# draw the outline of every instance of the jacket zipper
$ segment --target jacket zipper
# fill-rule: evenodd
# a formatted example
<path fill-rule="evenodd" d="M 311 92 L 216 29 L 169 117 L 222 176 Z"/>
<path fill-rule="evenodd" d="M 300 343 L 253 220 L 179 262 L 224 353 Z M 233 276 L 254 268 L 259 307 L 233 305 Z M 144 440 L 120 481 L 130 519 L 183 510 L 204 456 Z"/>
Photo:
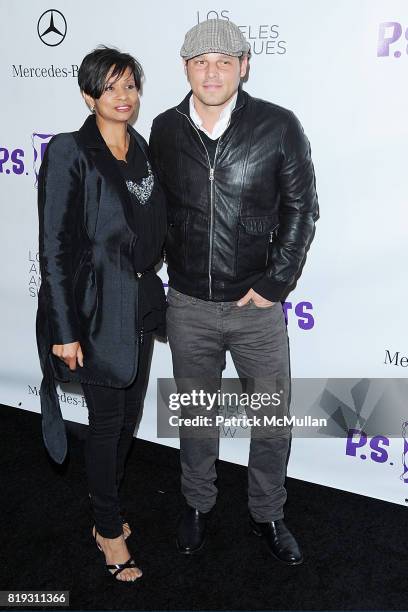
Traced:
<path fill-rule="evenodd" d="M 211 269 L 212 263 L 213 241 L 214 210 L 215 189 L 214 184 L 214 176 L 215 166 L 218 150 L 218 146 L 220 141 L 221 135 L 218 140 L 214 157 L 213 167 L 210 166 L 209 178 L 210 182 L 210 231 L 209 254 L 209 299 L 212 300 L 212 278 Z"/>
<path fill-rule="evenodd" d="M 211 267 L 212 261 L 213 239 L 214 211 L 214 182 L 215 168 L 219 144 L 223 135 L 221 135 L 218 140 L 214 157 L 213 167 L 211 164 L 207 149 L 200 135 L 199 131 L 188 115 L 180 111 L 176 108 L 177 112 L 185 117 L 198 135 L 206 153 L 209 169 L 210 193 L 210 233 L 209 256 L 209 261 L 208 259 L 209 267 L 208 277 L 209 299 L 212 300 L 212 282 Z M 231 114 L 237 109 L 233 109 Z"/>
<path fill-rule="evenodd" d="M 266 259 L 265 263 L 266 267 L 269 261 L 269 254 L 271 243 L 273 242 L 275 233 L 277 229 L 279 224 L 277 224 L 269 233 L 269 240 L 266 253 Z"/>
<path fill-rule="evenodd" d="M 270 246 L 273 241 L 273 231 L 270 231 L 269 234 L 269 239 L 267 247 L 266 254 L 265 266 L 267 266 L 269 259 L 269 254 Z"/>

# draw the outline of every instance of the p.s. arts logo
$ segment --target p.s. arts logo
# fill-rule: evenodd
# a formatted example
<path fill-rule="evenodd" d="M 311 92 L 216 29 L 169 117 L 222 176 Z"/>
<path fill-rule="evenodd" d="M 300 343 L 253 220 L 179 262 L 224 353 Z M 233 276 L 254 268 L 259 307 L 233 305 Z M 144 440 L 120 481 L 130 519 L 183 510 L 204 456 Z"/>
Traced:
<path fill-rule="evenodd" d="M 346 381 L 337 381 L 337 389 L 344 393 L 336 393 L 335 389 L 330 391 L 330 381 L 322 393 L 319 404 L 321 409 L 329 416 L 329 425 L 324 433 L 333 437 L 345 437 L 344 455 L 350 459 L 363 461 L 371 464 L 389 466 L 395 472 L 395 476 L 404 484 L 408 484 L 408 421 L 403 416 L 406 411 L 406 398 L 407 386 L 404 379 L 361 379 L 350 387 Z M 345 401 L 345 397 L 350 397 L 352 401 Z M 403 491 L 404 499 L 408 492 Z"/>
<path fill-rule="evenodd" d="M 0 147 L 0 174 L 13 175 L 17 175 L 28 174 L 25 170 L 24 157 L 25 153 L 23 148 L 17 147 Z"/>
<path fill-rule="evenodd" d="M 350 429 L 347 436 L 345 454 L 350 457 L 356 457 L 358 452 L 360 459 L 373 461 L 377 463 L 384 463 L 388 461 L 388 448 L 390 444 L 390 440 L 387 436 L 379 435 L 370 437 L 361 429 Z"/>
<path fill-rule="evenodd" d="M 400 438 L 395 438 L 385 435 L 370 436 L 362 429 L 349 429 L 346 441 L 345 455 L 349 457 L 371 462 L 378 464 L 386 464 L 398 467 L 398 477 L 403 484 L 408 484 L 408 422 L 404 420 L 401 424 Z M 394 449 L 398 457 L 397 461 L 394 460 L 391 452 Z M 408 498 L 405 498 L 405 502 L 408 502 Z M 404 493 L 406 495 L 408 491 Z"/>
<path fill-rule="evenodd" d="M 46 147 L 53 134 L 36 133 L 31 134 L 31 146 L 4 146 L 0 147 L 0 175 L 23 176 L 27 176 L 31 173 L 34 177 L 34 186 L 37 186 L 38 176 L 39 169 L 43 158 Z"/>
<path fill-rule="evenodd" d="M 401 23 L 395 21 L 381 22 L 379 26 L 377 49 L 377 57 L 388 57 L 401 58 L 403 55 L 408 56 L 408 47 L 407 43 L 408 39 L 408 27 L 403 26 Z"/>
<path fill-rule="evenodd" d="M 221 10 L 197 11 L 196 18 L 197 23 L 210 19 L 221 19 L 234 21 L 242 32 L 251 47 L 251 53 L 254 55 L 265 55 L 278 56 L 285 55 L 287 51 L 287 41 L 282 39 L 280 31 L 280 25 L 275 23 L 261 23 L 239 24 L 237 20 L 230 16 L 230 11 L 222 8 Z"/>

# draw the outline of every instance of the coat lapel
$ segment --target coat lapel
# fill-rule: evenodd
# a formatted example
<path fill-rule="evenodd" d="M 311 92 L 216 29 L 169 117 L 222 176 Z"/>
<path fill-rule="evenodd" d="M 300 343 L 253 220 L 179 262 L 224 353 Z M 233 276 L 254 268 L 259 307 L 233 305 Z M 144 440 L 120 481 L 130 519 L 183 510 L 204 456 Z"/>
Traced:
<path fill-rule="evenodd" d="M 80 142 L 92 157 L 97 168 L 104 180 L 108 182 L 116 192 L 122 206 L 127 224 L 132 233 L 135 234 L 132 211 L 133 203 L 126 185 L 114 157 L 105 142 L 96 124 L 96 119 L 94 115 L 90 115 L 85 121 L 78 133 Z"/>

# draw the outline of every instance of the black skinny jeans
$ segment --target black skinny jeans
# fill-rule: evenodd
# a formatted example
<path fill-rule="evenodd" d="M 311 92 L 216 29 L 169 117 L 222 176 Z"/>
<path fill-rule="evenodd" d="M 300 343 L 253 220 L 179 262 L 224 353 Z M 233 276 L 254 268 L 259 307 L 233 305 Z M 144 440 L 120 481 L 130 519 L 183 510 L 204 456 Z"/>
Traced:
<path fill-rule="evenodd" d="M 132 443 L 136 423 L 143 401 L 149 371 L 150 353 L 153 337 L 152 333 L 146 333 L 140 349 L 138 371 L 135 380 L 128 388 L 120 389 L 86 384 L 82 385 L 89 412 L 89 422 L 88 435 L 85 446 L 85 457 L 88 485 L 97 532 L 102 536 L 108 538 L 115 538 L 121 535 L 123 531 L 119 497 L 119 488 L 123 478 L 126 460 Z"/>

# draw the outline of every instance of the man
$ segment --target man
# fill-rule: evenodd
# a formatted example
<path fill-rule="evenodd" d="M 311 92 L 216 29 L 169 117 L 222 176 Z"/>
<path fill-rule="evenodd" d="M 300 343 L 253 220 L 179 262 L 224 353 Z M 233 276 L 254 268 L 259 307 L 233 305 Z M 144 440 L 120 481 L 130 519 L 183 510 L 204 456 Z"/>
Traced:
<path fill-rule="evenodd" d="M 250 47 L 237 26 L 229 21 L 213 19 L 200 23 L 187 32 L 181 51 L 186 75 L 192 90 L 180 104 L 158 116 L 153 123 L 150 143 L 154 161 L 168 199 L 169 231 L 166 246 L 169 280 L 168 336 L 172 353 L 174 375 L 177 381 L 195 380 L 206 390 L 218 386 L 225 363 L 225 352 L 229 350 L 240 379 L 289 379 L 288 339 L 281 302 L 298 277 L 318 214 L 314 172 L 307 138 L 293 113 L 278 106 L 252 97 L 242 90 L 240 83 L 247 72 Z M 253 531 L 264 538 L 274 556 L 288 565 L 299 565 L 303 559 L 299 546 L 283 521 L 283 506 L 286 500 L 284 484 L 291 432 L 260 437 L 252 436 L 248 468 L 248 489 L 250 520 Z M 201 548 L 205 540 L 206 526 L 217 495 L 215 463 L 218 452 L 218 436 L 185 437 L 180 438 L 182 490 L 187 504 L 178 526 L 177 541 L 179 552 L 190 554 Z"/>

